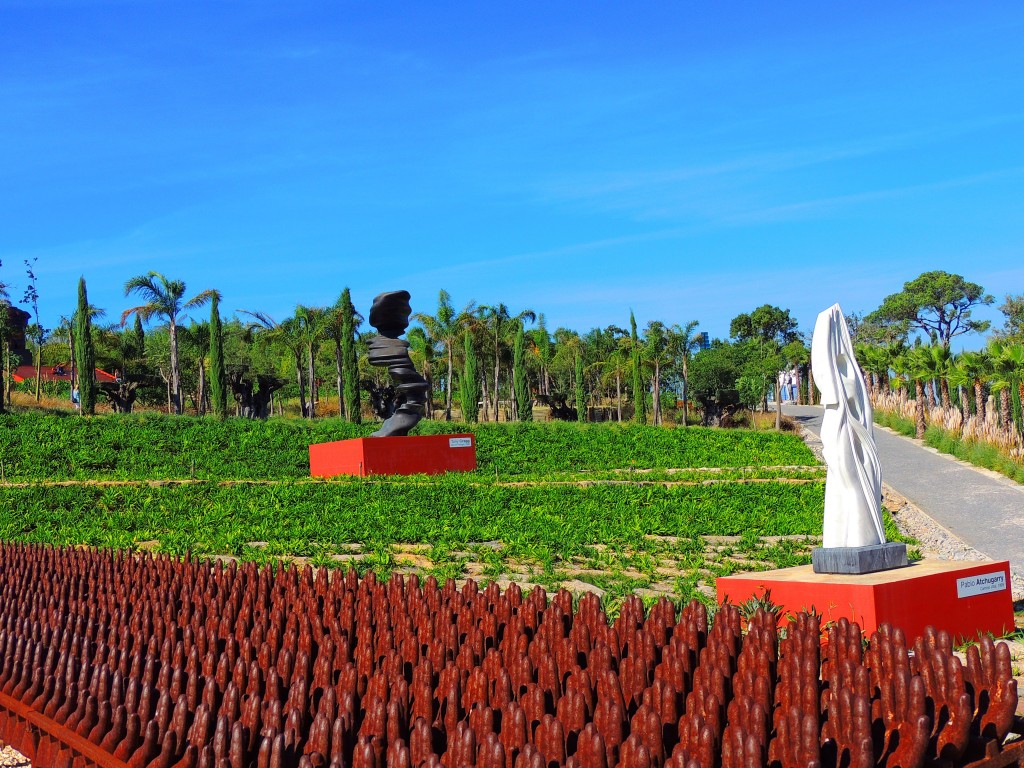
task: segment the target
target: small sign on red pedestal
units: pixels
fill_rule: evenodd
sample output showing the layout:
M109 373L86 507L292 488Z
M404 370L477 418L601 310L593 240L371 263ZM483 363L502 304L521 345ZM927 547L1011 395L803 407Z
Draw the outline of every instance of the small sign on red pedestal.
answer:
M439 435L362 438L309 445L310 471L312 477L388 475L436 474L472 471L476 469L475 437L471 434Z
M762 572L737 574L717 579L717 594L719 603L727 597L732 604L742 603L769 590L772 603L783 606L781 620L788 614L814 608L826 623L844 617L857 622L865 634L871 634L882 622L901 628L909 641L921 634L928 625L949 632L954 641L976 638L980 632L989 632L999 637L1015 627L1008 561L944 561L929 559L915 562L906 567L860 575L814 573L810 565Z

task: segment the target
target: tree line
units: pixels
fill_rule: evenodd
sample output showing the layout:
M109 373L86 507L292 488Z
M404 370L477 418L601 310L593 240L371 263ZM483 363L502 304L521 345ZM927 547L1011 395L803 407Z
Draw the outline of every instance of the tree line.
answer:
M433 310L415 313L407 335L412 359L431 386L430 418L472 421L531 420L535 404L546 405L556 418L686 424L696 404L704 423L714 424L744 409L766 408L770 396L778 397L777 372L793 367L800 373L802 403L815 401L808 339L789 310L766 304L732 318L729 339L708 340L695 321L676 324L654 319L641 328L631 312L626 326L610 325L581 332L562 327L549 330L543 312L472 301L458 308L443 289ZM230 319L220 316L220 293L212 288L190 293L183 282L152 271L126 280L124 296L139 300L112 322L88 301L84 279L80 280L78 305L52 331L39 327L37 280L28 261L29 289L21 302L35 311L27 335L35 366L67 363L73 371L99 369L116 372L115 382L95 382L91 376L77 376L81 412L94 413L97 398L105 398L114 411L130 411L137 401L170 412L265 418L296 402L301 417L337 416L356 423L372 413L371 403L388 395L387 372L368 364L366 350L373 332L353 305L348 287L331 306L296 305L293 315L278 320L257 309L237 310ZM973 319L971 309L995 301L978 284L935 270L908 282L872 313L848 317L860 361L874 392L901 392L916 403L955 406L967 415L984 414L988 393L997 393L1001 424L1019 423L1024 332L1024 296L1007 296L1002 309L1007 321L982 352L951 353L950 341L963 334L989 331L988 323ZM12 331L8 313L0 311L0 342L4 343L6 373L0 395L9 401ZM0 303L12 306L7 285L0 281ZM40 400L40 376L31 385Z

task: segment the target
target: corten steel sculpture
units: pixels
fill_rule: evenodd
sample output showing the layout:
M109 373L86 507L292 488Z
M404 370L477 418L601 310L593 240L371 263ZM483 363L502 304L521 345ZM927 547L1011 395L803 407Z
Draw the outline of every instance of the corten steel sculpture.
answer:
M714 618L697 600L680 609L664 597L648 609L632 594L610 621L595 594L523 592L514 581L503 593L494 581L485 587L394 575L386 582L335 570L206 561L165 555L0 542L0 740L26 753L34 765L67 768L367 768L571 766L578 768L896 768L1022 764L1024 745L1003 743L1013 726L1018 697L1009 648L984 635L961 662L947 633L930 631L912 641L899 629L880 627L865 650L859 627L843 619L829 627L824 646L819 616L797 613L780 641L777 615L759 608L743 625L739 607L726 604Z
M821 429L822 449L828 467L825 494L823 548L814 552L815 572L861 573L906 565L906 545L887 544L881 513L881 471L873 434L872 418L873 410L862 373L856 361L848 329L840 306L836 304L819 314L815 325L811 355L814 378L820 390L824 412Z
M991 765L1020 764L1022 745L1004 745L1018 701L1009 648L985 636L960 662L948 634L929 632L912 642L887 625L874 634L866 651L859 627L843 619L830 627L823 647L819 617L802 613L790 620L780 643L776 615L759 609L743 623L737 606L723 606L714 621L696 600L680 611L665 598L648 610L631 595L611 622L593 593L575 600L565 589L549 597L540 586L525 595L514 582L503 594L493 581L485 588L395 575L386 583L337 571L217 563L154 555L0 543L0 739L25 752L36 766L119 768L313 768L574 766L578 768L803 768L961 766L992 757Z
M373 365L386 366L397 390L396 407L392 415L387 418L381 428L373 433L372 437L404 436L422 419L427 399L428 383L415 369L408 353L409 343L399 338L406 330L411 312L409 292L403 290L383 293L375 297L369 315L369 322L379 333L369 343L369 360Z

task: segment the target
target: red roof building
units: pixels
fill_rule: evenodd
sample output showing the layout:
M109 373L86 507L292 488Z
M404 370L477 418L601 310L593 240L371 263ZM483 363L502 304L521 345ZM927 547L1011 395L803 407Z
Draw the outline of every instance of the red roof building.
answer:
M40 377L43 382L56 381L71 381L71 370L69 366L42 366L40 370ZM13 371L13 379L17 384L28 379L34 379L36 374L35 367L30 365L22 365ZM100 382L112 382L116 380L114 375L97 368L94 375L95 381Z

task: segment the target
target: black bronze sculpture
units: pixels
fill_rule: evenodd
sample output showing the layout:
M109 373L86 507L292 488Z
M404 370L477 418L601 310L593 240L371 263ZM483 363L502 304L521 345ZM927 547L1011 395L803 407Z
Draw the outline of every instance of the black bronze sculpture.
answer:
M409 292L403 290L383 293L374 299L369 316L369 322L379 333L369 343L369 360L373 365L386 366L397 390L395 410L372 436L404 436L422 419L427 398L428 383L415 369L408 353L409 343L399 338L406 330L411 312Z

